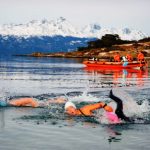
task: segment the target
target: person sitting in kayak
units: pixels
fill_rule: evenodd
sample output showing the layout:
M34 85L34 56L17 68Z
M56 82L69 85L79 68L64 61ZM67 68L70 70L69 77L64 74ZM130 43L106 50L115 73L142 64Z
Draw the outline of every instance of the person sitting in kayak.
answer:
M137 60L141 62L142 62L146 59L144 59L144 54L140 51L137 57Z
M76 106L73 102L69 101L65 104L65 111L68 115L75 116L94 116L94 115L93 111L98 109L102 108L106 111L110 112L114 112L113 111L112 107L107 105L106 103L102 102L98 102L93 104L89 104L82 107L81 108L77 108Z
M39 101L33 98L28 97L24 97L24 98L13 99L8 101L0 101L0 106L4 106L2 107L9 106L14 106L19 107L23 106L38 107L42 107L49 106L49 104L53 103L57 103L59 104L67 102L65 101L67 100L61 97L54 99L49 99L46 101Z
M114 56L114 61L116 62L120 62L121 61L119 53L117 52Z
M122 59L123 65L124 67L128 65L128 61L125 55L124 57L123 55Z
M133 60L133 56L132 58L131 54L127 53L126 55L126 59L127 57L128 62L132 62Z

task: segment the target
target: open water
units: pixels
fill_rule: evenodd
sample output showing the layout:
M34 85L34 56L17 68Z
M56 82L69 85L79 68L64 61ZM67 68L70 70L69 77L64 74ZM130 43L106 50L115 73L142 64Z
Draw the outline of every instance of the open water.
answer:
M149 70L142 71L132 70L99 70L89 69L84 66L81 59L46 58L18 57L12 57L8 58L2 57L0 60L0 100L9 100L18 97L25 97L23 96L35 97L36 99L43 100L60 96L65 97L70 100L78 102L87 101L109 101L108 95L111 88L115 88L122 89L129 93L139 105L138 110L140 113L140 117L143 117L144 122L138 122L134 124L128 124L112 125L105 123L98 122L94 120L80 117L81 118L75 118L67 116L64 114L62 105L56 106L51 106L46 108L14 107L10 107L0 108L0 150L51 150L49 149L58 150L74 150L78 149L87 150L96 150L100 149L105 150L121 150L119 149L128 150L149 150L150 148L149 142L150 136L150 121L149 104L150 98L149 94L150 90L150 75ZM134 105L130 104L131 109L136 111Z

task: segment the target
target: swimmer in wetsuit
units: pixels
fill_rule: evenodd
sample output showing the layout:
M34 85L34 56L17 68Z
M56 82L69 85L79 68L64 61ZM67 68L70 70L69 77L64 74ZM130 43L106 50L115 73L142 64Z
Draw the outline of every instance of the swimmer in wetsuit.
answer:
M104 108L104 111L105 109L106 113L104 113L103 117L107 119L109 123L121 123L122 121L123 120L127 122L131 122L131 119L124 114L123 109L123 104L121 99L114 95L113 91L111 89L109 96L112 100L114 100L117 105L117 107L116 108L112 108L114 107L110 105L112 104L107 104L103 102L100 102L93 104L86 105L82 107L77 109L74 103L70 102L67 102L65 105L65 110L67 114L74 116L94 116L93 111L97 109Z
M114 95L112 90L111 89L109 96L109 97L115 101L117 105L115 112L115 113L118 117L119 118L122 120L129 122L131 122L131 119L124 114L123 109L123 104L121 99Z
M27 97L23 98L21 98L9 100L8 102L4 101L0 101L0 105L1 107L10 106L14 106L19 107L23 106L36 107L42 107L49 106L49 104L53 103L57 103L59 104L67 102L65 101L67 100L61 97L54 99L49 99L46 101L39 101L33 98Z

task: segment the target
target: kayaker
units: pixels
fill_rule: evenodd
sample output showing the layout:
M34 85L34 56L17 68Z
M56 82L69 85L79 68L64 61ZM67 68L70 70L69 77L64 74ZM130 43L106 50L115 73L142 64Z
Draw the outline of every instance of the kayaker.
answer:
M121 61L119 52L115 52L117 53L114 55L114 61L116 62L120 62Z
M126 56L123 56L122 59L123 62L128 62L128 58L127 60Z
M144 54L140 51L138 54L137 59L138 61L143 62L144 60Z
M125 55L124 57L123 55L122 59L123 65L124 67L128 65L128 61Z
M133 61L133 57L131 56L132 55L128 53L127 52L126 57L129 62Z
M39 101L33 98L28 97L24 97L24 98L13 99L8 101L4 101L0 100L0 104L1 108L3 105L3 107L8 106L14 106L18 107L23 106L38 107L43 107L48 106L52 103L65 103L67 100L61 97L54 99L49 99L46 101Z

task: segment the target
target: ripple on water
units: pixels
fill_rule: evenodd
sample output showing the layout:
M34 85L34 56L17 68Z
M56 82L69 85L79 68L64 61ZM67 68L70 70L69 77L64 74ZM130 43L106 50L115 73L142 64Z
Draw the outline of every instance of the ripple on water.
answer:
M143 124L139 122L135 124L124 124L116 125L102 124L86 118L76 117L74 118L66 116L63 112L63 106L58 107L48 108L41 109L43 108L0 108L0 149L5 150L28 150L33 149L40 150L42 149L47 150L51 149L58 150L62 149L67 150L81 149L85 150L110 149L122 149L126 150L131 149L142 150L140 149L149 150L149 146L150 128L149 124ZM133 72L130 77L119 72L119 74L113 72L99 71L92 70L92 71L85 70L84 66L78 60L45 58L44 59L15 57L13 60L3 60L0 64L0 95L1 99L9 99L26 96L33 97L40 100L44 100L48 98L53 98L59 96L63 96L75 102L100 101L106 100L109 101L108 96L109 92L112 87L124 89L131 94L138 103L143 106L143 111L146 107L142 103L148 101L147 105L149 105L150 77L144 72L141 74ZM145 119L149 121L150 116L146 114Z

